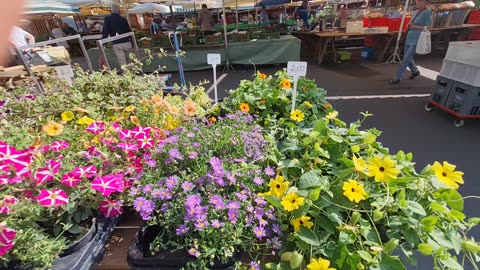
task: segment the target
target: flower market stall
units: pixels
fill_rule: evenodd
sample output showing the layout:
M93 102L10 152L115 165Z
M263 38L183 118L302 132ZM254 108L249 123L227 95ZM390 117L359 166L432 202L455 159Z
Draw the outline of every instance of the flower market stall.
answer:
M284 69L271 76L258 72L249 80L243 80L221 104L214 105L201 85L191 86L183 93L164 94L155 74L136 76L142 67L140 61L134 59L119 76L116 71L91 72L77 71L72 87L52 79L44 93L33 93L21 88L0 91L0 112L2 116L0 135L0 264L2 268L25 267L64 269L59 264L71 245L91 236L92 221L121 217L126 212L137 216L141 223L128 247L115 255L126 257L131 266L152 269L163 267L194 269L402 269L415 262L418 253L431 257L438 269L462 269L469 260L474 266L479 260L480 244L468 233L480 220L463 214L463 199L457 190L463 182L463 174L447 161L433 161L419 172L414 168L414 154L401 151L393 153L378 140L381 131L361 128L365 117L347 125L340 119L338 113L325 98L326 91L307 78L299 78L295 101L297 107L292 108L292 79ZM91 258L97 255L82 248L82 253Z

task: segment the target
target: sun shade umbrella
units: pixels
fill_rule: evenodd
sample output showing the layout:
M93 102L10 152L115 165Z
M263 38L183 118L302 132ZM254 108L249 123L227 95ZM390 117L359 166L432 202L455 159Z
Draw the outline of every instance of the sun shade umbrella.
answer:
M65 4L57 1L47 0L31 0L26 3L25 7L24 14L30 15L49 14L71 14L80 13L80 9L77 7Z
M128 10L129 13L133 14L152 13L165 13L169 12L169 8L168 6L152 3L147 3L145 4L139 4L134 6L134 8Z

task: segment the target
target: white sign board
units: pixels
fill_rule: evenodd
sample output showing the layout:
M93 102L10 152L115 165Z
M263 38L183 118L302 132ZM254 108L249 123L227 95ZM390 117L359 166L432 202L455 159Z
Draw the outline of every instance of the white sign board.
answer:
M293 77L294 83L294 85L292 95L292 107L291 111L293 112L295 109L296 98L297 88L297 84L299 77L306 76L307 68L307 62L289 61L287 64L287 74Z
M211 53L207 54L207 63L210 65L212 65L214 78L214 82L215 100L215 104L219 103L218 102L217 82L216 70L216 66L220 64L221 64L221 54L215 53Z
M221 62L221 54L207 54L207 63L210 65L219 65Z

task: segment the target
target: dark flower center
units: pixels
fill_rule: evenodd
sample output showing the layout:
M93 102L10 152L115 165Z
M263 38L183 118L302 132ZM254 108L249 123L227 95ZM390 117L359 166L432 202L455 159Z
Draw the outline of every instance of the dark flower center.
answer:
M279 184L277 184L276 187L278 189L282 186Z
M293 198L292 203L295 203L296 200L294 199Z
M353 192L355 192L355 188L352 187L351 190Z
M442 176L445 177L447 176L447 173L443 172L442 171Z
M299 224L303 225L304 224L302 220L301 221L300 219Z
M384 172L385 170L385 168L384 167L380 167L379 170L379 171Z

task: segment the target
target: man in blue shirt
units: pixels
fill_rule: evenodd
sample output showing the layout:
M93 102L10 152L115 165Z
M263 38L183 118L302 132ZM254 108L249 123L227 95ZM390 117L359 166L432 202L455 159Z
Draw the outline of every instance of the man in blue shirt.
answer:
M111 15L105 17L104 22L103 28L102 39L109 37L112 37L126 33L128 33L132 31L128 24L127 20L120 16L120 7L118 3L113 3L111 9ZM113 49L120 65L121 66L127 64L127 54L132 50L132 46L131 39L128 37L113 41Z
M395 78L390 81L391 84L399 84L407 67L409 68L412 74L409 78L413 79L420 74L413 59L416 49L417 44L421 33L425 26L427 26L427 28L431 28L432 24L432 14L431 10L427 6L430 0L417 0L416 3L417 10L416 11L411 19L405 42L404 52L404 56L397 72Z

